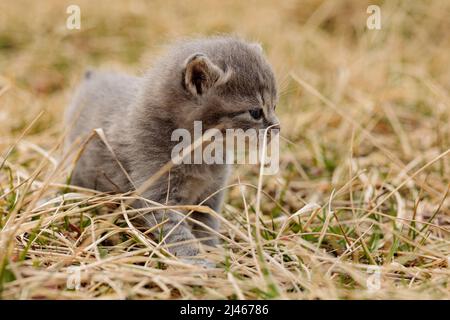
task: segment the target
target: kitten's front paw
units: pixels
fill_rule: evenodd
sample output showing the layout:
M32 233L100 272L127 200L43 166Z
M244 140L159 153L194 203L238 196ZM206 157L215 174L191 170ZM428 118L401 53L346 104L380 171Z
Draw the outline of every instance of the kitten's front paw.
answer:
M198 230L194 229L193 232L194 236L201 241L201 243L208 246L215 247L219 245L220 243L219 238L215 235L211 235L211 233L202 231L203 230Z
M176 245L172 247L169 248L170 253L178 257L190 257L195 256L199 253L199 249L197 245L189 244L185 244L181 245Z
M179 259L183 262L191 265L200 266L207 269L212 269L216 268L216 263L206 259L196 258L192 257L194 258L187 258Z
M200 241L203 242L201 243L207 246L213 247L217 247L220 243L218 238L216 237L213 238Z

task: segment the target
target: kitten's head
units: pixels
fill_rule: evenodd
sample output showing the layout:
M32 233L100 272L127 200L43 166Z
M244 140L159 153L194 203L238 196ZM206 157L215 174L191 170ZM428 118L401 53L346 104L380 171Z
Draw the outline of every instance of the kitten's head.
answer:
M219 37L189 41L176 48L176 68L171 70L171 77L179 78L179 81L171 81L172 88L170 92L178 97L177 101L183 101L177 105L172 105L174 120L179 127L189 128L194 121L202 121L204 129L212 128L227 129L264 129L270 126L279 129L279 123L275 113L275 109L278 97L275 78L272 70L264 56L260 45L246 42L235 38L226 38Z

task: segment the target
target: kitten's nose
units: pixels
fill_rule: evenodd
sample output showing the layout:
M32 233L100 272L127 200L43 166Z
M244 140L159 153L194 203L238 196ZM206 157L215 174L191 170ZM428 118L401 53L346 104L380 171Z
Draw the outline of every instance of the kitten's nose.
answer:
M281 129L280 125L279 123L276 123L272 124L270 129L272 129L280 131Z
M275 120L268 120L265 122L266 128L270 127L270 130L276 130L280 131L281 129L278 119L273 119Z

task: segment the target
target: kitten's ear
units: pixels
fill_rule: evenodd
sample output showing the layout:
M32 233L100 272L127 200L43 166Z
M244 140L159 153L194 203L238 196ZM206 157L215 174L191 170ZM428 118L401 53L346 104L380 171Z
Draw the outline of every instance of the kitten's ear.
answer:
M251 46L260 53L263 53L263 49L261 44L259 43L255 43L257 42L253 43L252 42Z
M201 95L207 92L213 86L223 82L225 75L223 71L216 65L205 55L201 53L197 53L192 55L185 61L184 78L184 84L187 90L194 95Z

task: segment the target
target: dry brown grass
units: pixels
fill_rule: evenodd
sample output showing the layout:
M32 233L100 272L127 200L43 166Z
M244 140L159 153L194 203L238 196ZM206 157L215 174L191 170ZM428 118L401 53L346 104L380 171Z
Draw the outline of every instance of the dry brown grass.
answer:
M7 1L0 2L0 293L2 298L56 298L211 299L284 298L288 299L429 298L449 299L450 201L448 196L450 171L450 55L450 3L446 1L387 1L382 4L382 29L376 32L365 29L367 1L229 1L225 2L169 1L77 1L82 11L82 29L76 32L65 29L66 7L71 1ZM238 167L229 188L223 215L223 246L208 254L219 266L209 270L184 264L155 249L155 244L128 221L130 211L122 208L131 195L106 195L65 186L71 167L61 155L60 144L64 130L61 124L61 115L75 83L86 66L95 65L139 73L159 53L161 44L181 36L218 33L238 34L261 42L279 77L282 95L278 108L283 130L281 169L278 175L264 178L259 189L258 167ZM81 267L82 284L80 290L68 290L66 284L73 266ZM367 290L367 280L374 265L379 266L381 288L374 291ZM53 199L53 204L39 206L43 199Z

